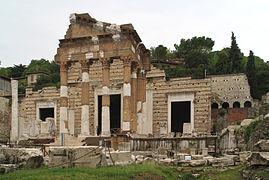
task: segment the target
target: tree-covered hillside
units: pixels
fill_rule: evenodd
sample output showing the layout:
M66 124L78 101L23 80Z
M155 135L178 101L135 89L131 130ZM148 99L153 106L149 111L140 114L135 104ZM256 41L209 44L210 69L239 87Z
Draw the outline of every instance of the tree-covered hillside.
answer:
M160 45L156 48L152 47L151 52L152 59L168 59L173 58L184 59L184 62L179 63L176 68L171 68L168 66L162 66L165 71L168 78L177 77L181 77L190 76L194 78L204 78L206 74L209 75L225 74L244 73L248 76L249 83L251 88L251 96L257 99L260 99L262 95L269 91L269 62L266 62L258 56L254 56L254 52L251 50L249 56L244 56L239 47L236 41L236 36L232 32L231 41L231 46L223 49L219 51L212 51L214 45L214 41L210 38L206 37L194 37L190 39L181 39L179 44L174 44L175 50L170 50L166 47L164 45Z

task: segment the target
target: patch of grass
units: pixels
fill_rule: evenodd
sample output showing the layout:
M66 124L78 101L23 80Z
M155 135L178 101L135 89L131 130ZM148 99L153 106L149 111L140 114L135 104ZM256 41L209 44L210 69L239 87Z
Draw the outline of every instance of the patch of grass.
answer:
M58 168L52 169L44 168L28 170L18 170L14 172L3 175L0 175L0 179L20 179L24 180L28 179L32 180L39 179L39 180L46 179L60 180L61 179L101 179L99 180L106 179L124 180L131 179L135 179L140 176L143 180L146 173L145 179L150 179L158 177L157 179L176 179L178 175L173 169L172 167L161 166L155 165L130 165L125 167L117 166L112 167L88 168Z
M204 174L200 177L197 179L205 180L209 180L207 179L214 180L243 180L239 172L242 168L241 166L236 166L238 167L233 167L221 172L218 171L221 169L212 169L206 173Z
M174 166L165 166L159 165L146 164L142 165L115 166L111 167L87 168L59 168L51 169L44 167L38 169L26 170L18 170L4 175L0 175L0 179L12 179L32 180L39 179L37 180L51 179L55 180L70 179L74 180L78 179L81 180L85 179L104 180L110 179L113 180L123 180L136 179L140 180L151 179L155 179L159 180L163 179L174 179L193 180L197 179L206 180L210 179L213 180L239 180L243 179L240 177L239 170L243 168L239 166L238 167L228 168L224 171L219 171L223 168L207 167L187 167L179 168L182 170L178 170L178 167ZM192 174L197 174L197 173L201 175L197 178Z

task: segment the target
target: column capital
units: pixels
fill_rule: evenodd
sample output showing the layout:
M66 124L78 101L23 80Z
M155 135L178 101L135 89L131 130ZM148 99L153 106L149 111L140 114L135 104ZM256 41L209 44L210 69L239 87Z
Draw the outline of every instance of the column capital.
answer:
M131 56L122 56L121 59L123 60L124 66L131 66L132 58Z
M63 62L59 62L60 70L61 71L67 71L69 64L67 61L61 61Z
M106 69L110 68L111 58L109 57L105 57L107 58L99 58L100 62L103 64L103 68Z
M80 64L81 62L82 72L88 72L88 69L91 64L91 63L92 62L87 59L83 60L79 60Z

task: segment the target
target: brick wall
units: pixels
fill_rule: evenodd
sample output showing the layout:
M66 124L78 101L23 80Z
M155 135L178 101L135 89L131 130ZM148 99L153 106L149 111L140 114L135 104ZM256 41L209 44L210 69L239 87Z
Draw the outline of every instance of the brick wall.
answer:
M248 117L248 108L229 108L228 111L228 120L227 118L228 123L231 122L241 121L242 120Z
M160 134L160 125L164 123L168 123L168 102L167 95L170 93L194 93L194 126L195 132L202 133L206 132L210 132L211 128L211 99L210 101L211 94L210 79L192 79L188 77L186 78L173 78L169 80L170 81L165 80L165 73L162 71L152 66L152 71L147 74L147 89L153 89L153 134Z

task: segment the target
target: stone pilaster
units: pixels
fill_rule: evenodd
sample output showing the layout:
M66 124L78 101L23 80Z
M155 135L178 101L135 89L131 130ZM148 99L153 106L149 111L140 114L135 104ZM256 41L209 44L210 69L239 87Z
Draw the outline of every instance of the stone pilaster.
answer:
M60 133L68 133L68 113L67 109L68 105L68 95L67 78L67 68L68 70L67 62L61 62L60 64L59 62L60 68L60 75L61 79L60 81L61 85L60 92Z
M108 58L103 58L101 61L103 65L103 70L102 68L103 74L103 79L102 83L103 87L102 88L103 92L102 99L102 127L101 136L110 136L110 98L109 94L110 80L110 59Z
M81 63L82 71L82 87L81 104L82 104L81 109L81 134L84 135L89 135L89 120L90 116L89 111L89 60L81 60L80 63Z
M137 98L138 92L137 73L137 65L133 65L132 67L131 80L131 116L132 114L131 121L131 128L130 126L131 131L136 132L137 130Z
M138 93L137 110L137 133L139 134L143 134L143 130L142 132L143 126L143 121L145 116L143 114L147 113L145 111L146 93L146 79L145 74L143 70L141 70L138 74Z
M11 123L10 140L12 142L14 142L18 140L19 136L19 130L18 113L18 81L12 79L11 82L12 98L12 104Z
M131 111L131 58L129 57L125 57L123 58L124 64L124 76L123 93L123 125L122 130L125 131L130 131Z

